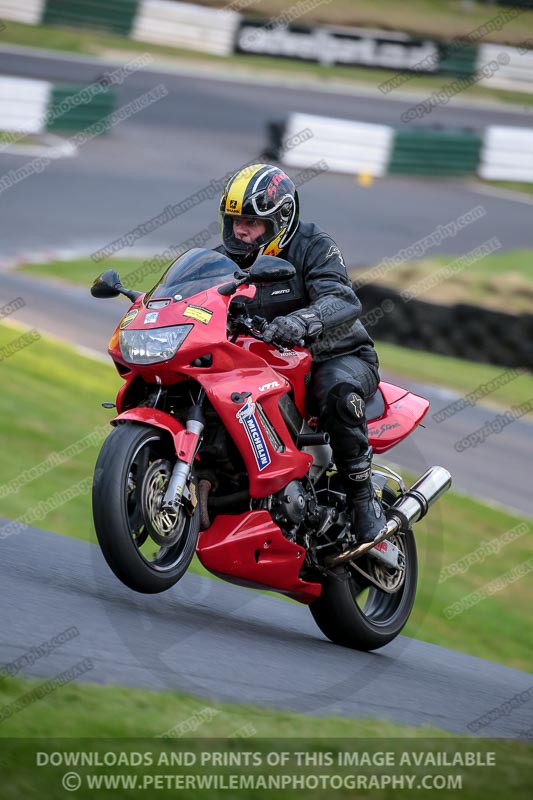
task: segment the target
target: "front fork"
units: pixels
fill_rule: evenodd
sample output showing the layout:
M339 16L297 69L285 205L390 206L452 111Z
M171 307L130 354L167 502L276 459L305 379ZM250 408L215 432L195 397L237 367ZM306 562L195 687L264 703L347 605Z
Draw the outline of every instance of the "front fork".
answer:
M201 442L202 435L205 425L205 420L202 408L206 393L201 388L197 401L190 409L186 424L186 429L176 437L176 449L178 458L174 466L170 480L163 499L162 511L178 513L183 503L184 498L190 500L189 493L187 487L191 475L193 463Z

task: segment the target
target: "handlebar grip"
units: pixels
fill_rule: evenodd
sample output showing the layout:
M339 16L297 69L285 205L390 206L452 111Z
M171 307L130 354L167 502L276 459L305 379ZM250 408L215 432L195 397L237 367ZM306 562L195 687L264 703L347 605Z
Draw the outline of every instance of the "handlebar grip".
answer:
M269 322L264 318L256 315L252 319L252 324L255 329L261 333L263 333L265 329Z

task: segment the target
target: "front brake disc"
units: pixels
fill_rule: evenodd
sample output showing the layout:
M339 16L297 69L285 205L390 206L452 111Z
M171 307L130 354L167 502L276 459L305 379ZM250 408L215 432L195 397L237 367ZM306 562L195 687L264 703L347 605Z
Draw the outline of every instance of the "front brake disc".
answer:
M158 459L150 464L144 476L142 490L142 507L145 524L150 537L154 542L163 547L168 547L175 544L181 537L185 522L185 512L183 508L177 512L161 510L165 493L169 483L172 472L172 467L169 461L165 459Z

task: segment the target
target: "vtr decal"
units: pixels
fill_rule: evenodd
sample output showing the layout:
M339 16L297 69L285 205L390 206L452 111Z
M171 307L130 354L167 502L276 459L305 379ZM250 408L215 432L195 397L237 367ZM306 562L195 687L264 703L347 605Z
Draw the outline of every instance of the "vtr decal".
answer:
M276 381L268 383L267 383L259 387L259 391L262 392L275 388L279 387L280 383Z
M255 404L249 396L247 401L237 413L236 416L239 421L244 427L254 453L259 471L265 469L271 462L271 458L267 447L266 442L260 429L255 414Z

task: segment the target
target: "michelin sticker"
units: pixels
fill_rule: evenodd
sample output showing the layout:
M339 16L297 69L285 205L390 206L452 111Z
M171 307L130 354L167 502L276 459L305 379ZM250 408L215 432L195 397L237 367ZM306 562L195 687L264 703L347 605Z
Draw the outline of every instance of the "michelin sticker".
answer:
M246 402L236 414L237 419L244 427L251 445L257 464L259 472L265 469L271 462L271 460L264 437L259 427L255 414L255 404L249 396Z

